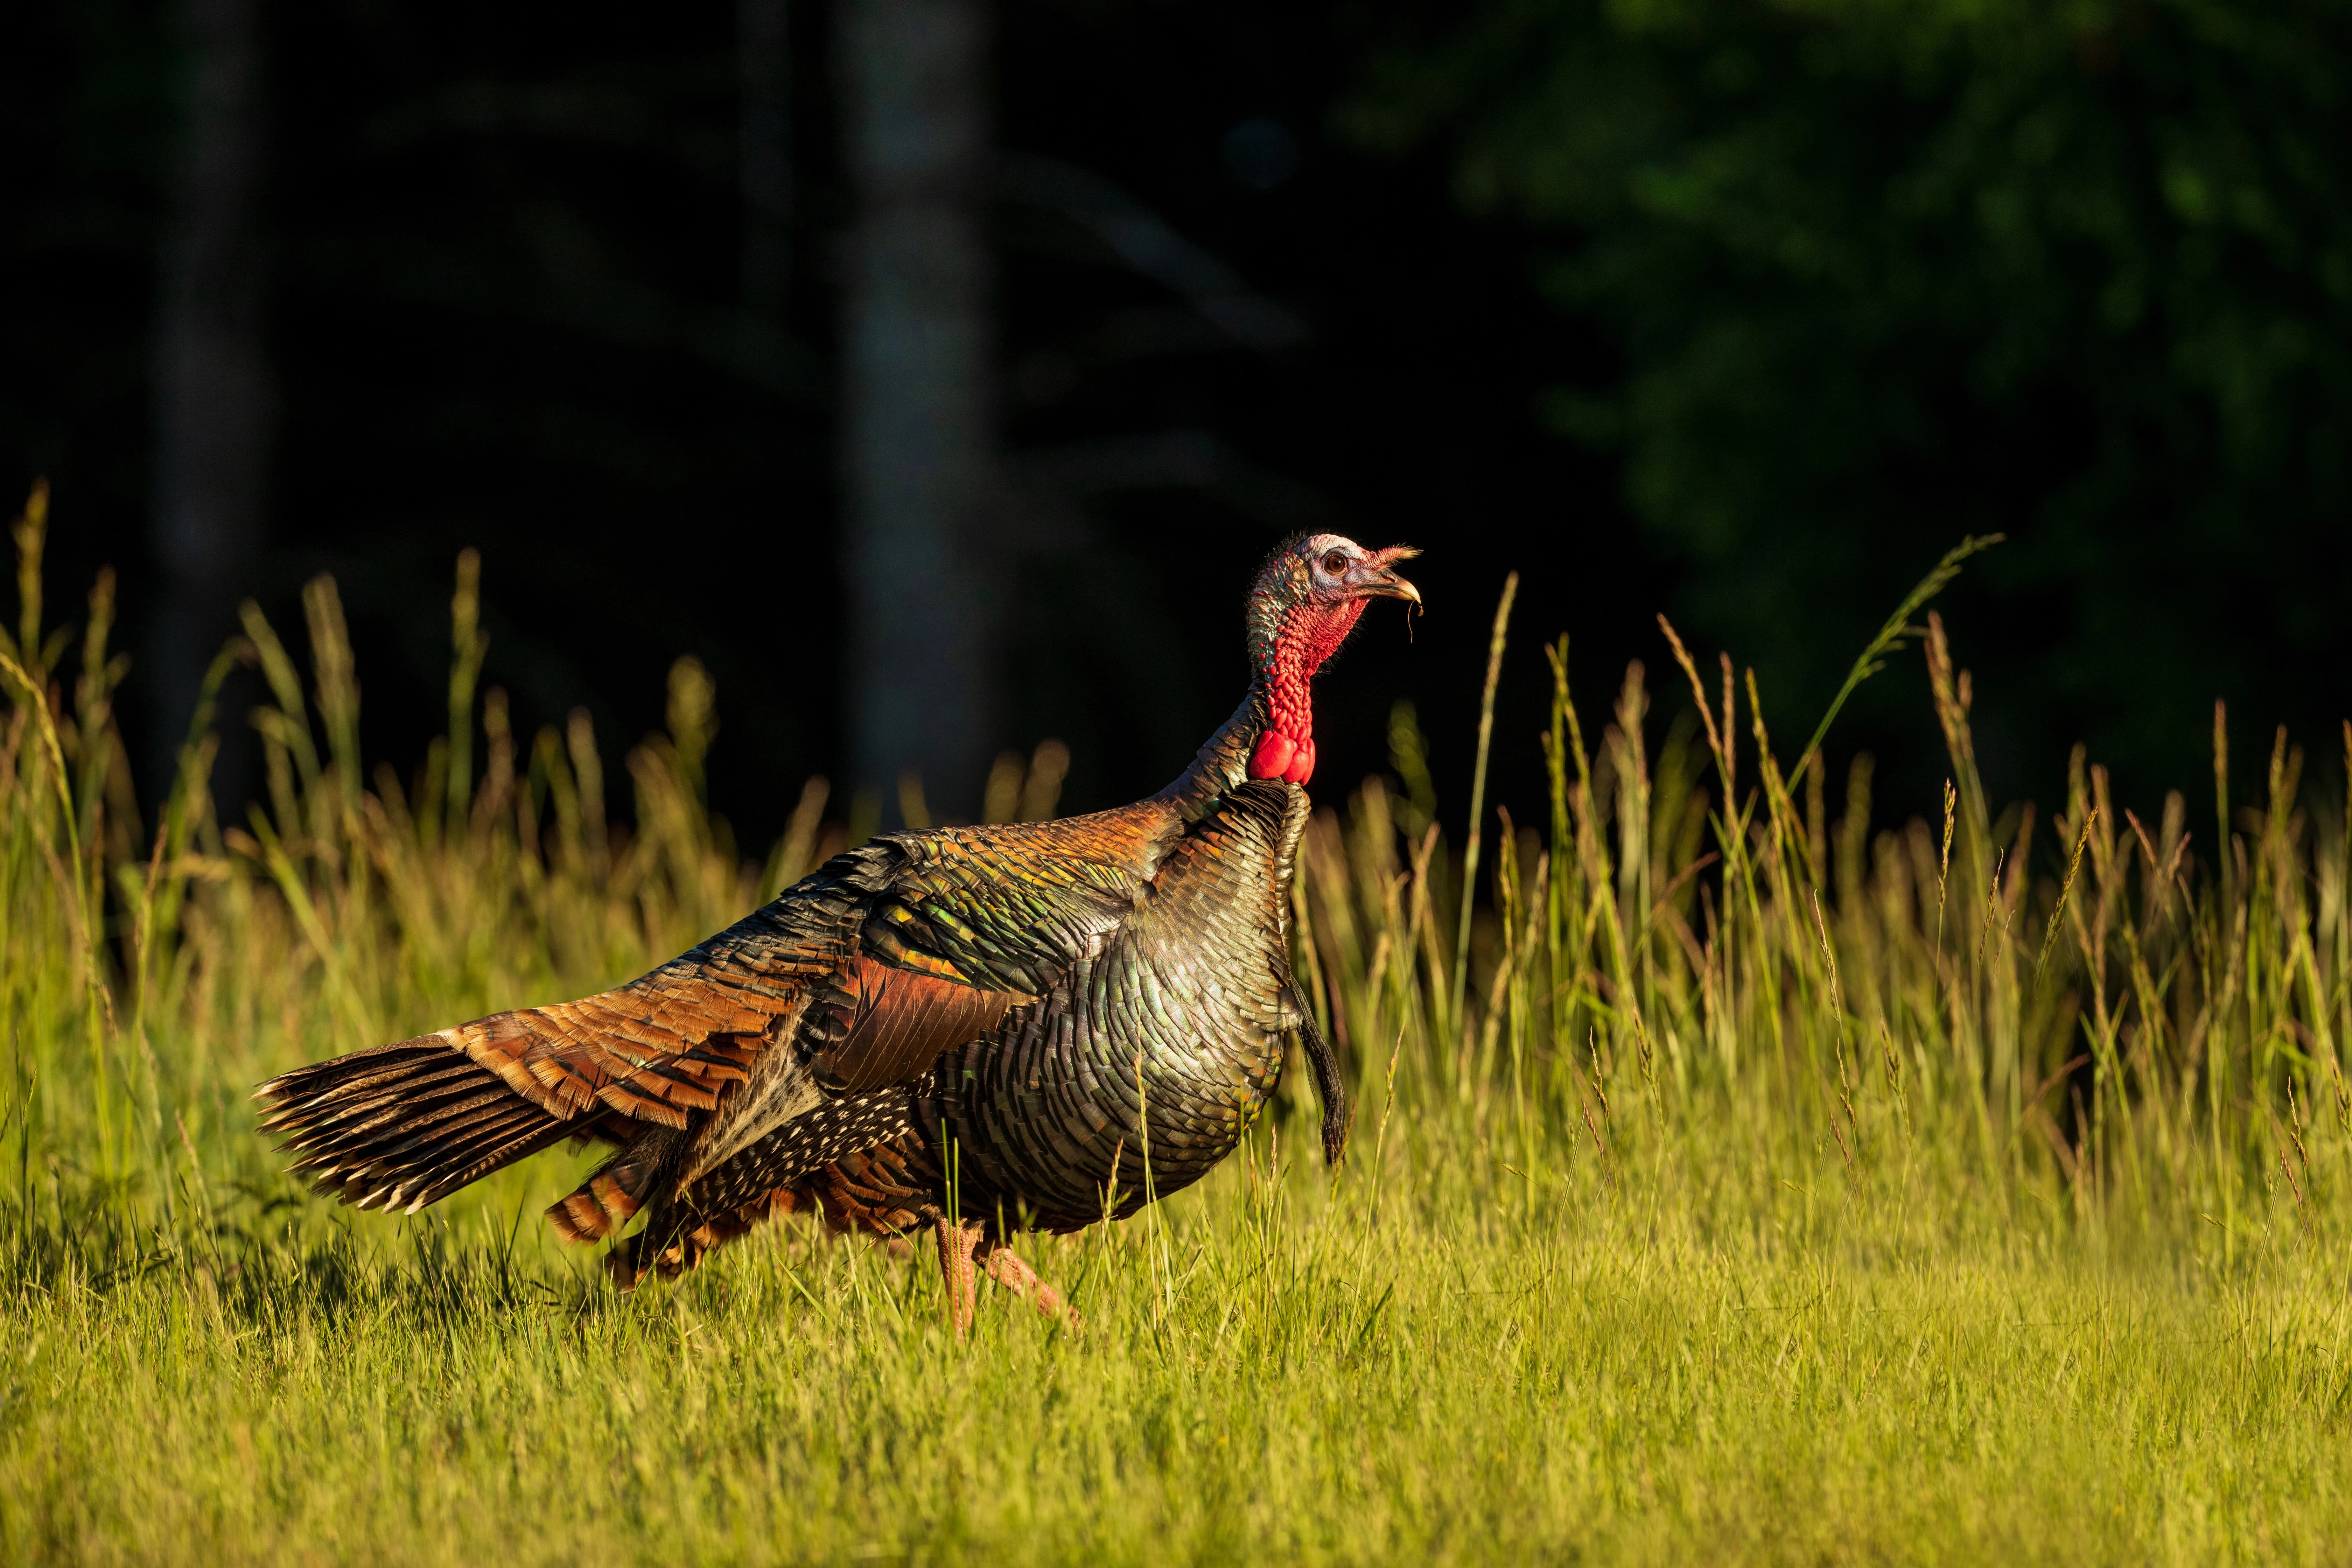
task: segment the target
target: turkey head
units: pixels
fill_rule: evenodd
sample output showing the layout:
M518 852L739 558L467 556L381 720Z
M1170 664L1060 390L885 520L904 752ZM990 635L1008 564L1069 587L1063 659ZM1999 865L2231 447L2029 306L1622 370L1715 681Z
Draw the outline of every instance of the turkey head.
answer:
M1251 754L1248 776L1305 784L1315 766L1310 687L1312 678L1351 633L1370 599L1389 596L1420 605L1419 591L1392 570L1394 563L1420 553L1403 545L1371 551L1340 535L1324 533L1296 537L1276 549L1262 568L1250 595L1246 610L1250 653L1267 696L1267 724Z

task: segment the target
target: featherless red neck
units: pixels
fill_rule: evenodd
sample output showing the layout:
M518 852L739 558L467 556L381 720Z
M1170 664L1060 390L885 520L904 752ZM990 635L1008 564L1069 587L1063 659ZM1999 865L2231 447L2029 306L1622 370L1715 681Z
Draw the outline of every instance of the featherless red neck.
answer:
M1311 698L1312 678L1354 630L1370 598L1383 596L1419 602L1418 592L1390 570L1392 563L1417 553L1402 546L1372 552L1338 535L1324 534L1290 540L1269 559L1251 594L1248 614L1251 650L1265 699L1265 727L1251 749L1247 776L1305 784L1312 776L1316 761Z
M1276 637L1268 676L1269 723L1251 758L1250 777L1280 778L1301 785L1310 779L1315 762L1311 698L1311 679L1353 631L1365 605L1363 599L1351 599L1335 605L1300 605L1292 606Z

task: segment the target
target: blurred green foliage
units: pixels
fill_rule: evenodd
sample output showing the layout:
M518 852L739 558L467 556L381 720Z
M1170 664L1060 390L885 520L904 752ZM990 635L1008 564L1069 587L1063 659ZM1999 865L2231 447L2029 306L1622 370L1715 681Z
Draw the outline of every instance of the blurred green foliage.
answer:
M1654 540L1689 568L1682 612L1759 667L1806 723L1836 680L1838 656L1923 563L1960 534L2006 529L2015 542L1988 560L1973 614L1954 617L2017 752L2082 737L2133 782L2189 777L2216 696L2252 720L2252 743L2284 719L2327 752L2339 716L2352 398L2352 7L2322 0L1493 0L1457 26L1390 48L1340 114L1346 131L1378 146L1444 145L1465 204L1532 225L1546 238L1539 278L1553 304L1599 327L1622 361L1547 394L1542 413L1559 431L1622 456L1626 502Z

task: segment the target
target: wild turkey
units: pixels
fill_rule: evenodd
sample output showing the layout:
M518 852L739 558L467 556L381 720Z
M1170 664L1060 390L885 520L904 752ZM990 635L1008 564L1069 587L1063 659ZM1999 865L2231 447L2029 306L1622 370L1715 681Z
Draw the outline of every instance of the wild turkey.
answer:
M975 1267L1055 1313L1063 1304L1004 1244L1018 1228L1071 1231L1182 1189L1231 1152L1276 1083L1286 1033L1299 1032L1318 1080L1327 1159L1339 1159L1348 1118L1339 1069L1290 972L1290 884L1315 758L1308 683L1377 595L1421 602L1392 564L1418 552L1316 534L1277 548L1255 580L1244 617L1255 677L1240 706L1176 782L1139 804L1066 820L889 834L835 858L767 906L628 985L579 1001L520 1009L293 1070L262 1086L264 1124L318 1187L362 1208L415 1211L510 1163L573 1137L616 1145L611 1159L548 1214L568 1238L593 1244L646 1216L605 1260L624 1289L651 1268L670 1277L772 1214L814 1207L837 1230L934 1231L958 1331L971 1321Z

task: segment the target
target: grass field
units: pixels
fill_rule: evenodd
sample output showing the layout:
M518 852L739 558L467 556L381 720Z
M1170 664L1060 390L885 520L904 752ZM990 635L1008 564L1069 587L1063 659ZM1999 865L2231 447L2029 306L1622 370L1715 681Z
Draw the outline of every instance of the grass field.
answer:
M13 703L0 747L0 998L7 1056L0 1186L0 1554L8 1560L564 1563L590 1561L2342 1561L2351 1556L2352 1106L2338 1063L2352 1016L2344 805L2305 791L2284 742L2252 789L2217 779L2135 818L2086 765L2051 826L1986 802L1971 759L1968 689L1937 623L1906 637L1933 579L1856 672L1922 639L1955 781L1938 816L1893 827L1857 767L1835 803L1808 750L1780 764L1733 670L1682 659L1654 692L1638 667L1595 731L1557 702L1539 826L1433 800L1411 714L1397 715L1394 772L1315 821L1299 885L1300 954L1359 1088L1351 1157L1334 1173L1315 1153L1313 1092L1296 1073L1245 1150L1208 1183L1117 1228L1034 1246L1032 1261L1075 1297L1086 1328L1066 1336L996 1292L968 1344L947 1333L935 1266L786 1226L724 1253L680 1285L617 1298L537 1219L582 1163L551 1155L406 1222L336 1211L289 1183L252 1130L248 1086L293 1062L620 981L752 906L840 840L814 786L783 844L750 867L700 803L713 693L691 664L674 673L669 731L631 755L632 829L612 825L591 735L512 736L481 663L471 564L455 599L450 733L412 777L366 771L356 751L358 693L331 583L312 584L299 657L253 615L246 650L268 682L267 807L228 823L211 807L201 727L171 800L142 817L114 736L105 584L68 637L40 610L38 503L18 531L26 609L1 670ZM1052 809L1050 752L991 787L999 814Z

